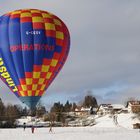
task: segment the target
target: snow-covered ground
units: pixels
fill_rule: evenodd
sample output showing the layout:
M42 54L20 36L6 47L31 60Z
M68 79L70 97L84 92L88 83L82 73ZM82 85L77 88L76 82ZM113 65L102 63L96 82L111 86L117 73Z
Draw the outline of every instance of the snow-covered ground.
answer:
M83 127L57 127L53 128L53 132L51 133L49 133L49 129L48 127L42 128L36 128L34 134L31 133L31 128L26 128L25 132L24 130L23 132L23 128L11 129L0 129L0 140L139 140L140 138L140 131L137 129L133 129L133 124L140 121L136 120L138 119L133 119L134 114L129 113L127 114L118 114L117 121L118 119L118 125L115 125L114 121L113 123L113 119L110 115L106 115L101 117L95 116L97 117L90 116L86 119L91 120L94 118L96 123L96 125ZM20 119L21 124L26 121L26 123L28 123L28 119Z
M0 140L139 140L140 138L140 132L137 131L139 130L131 130L123 128L118 127L114 128L103 128L91 127L87 126L89 127L74 127L76 128L69 127L65 127L53 128L54 133L49 133L49 128L39 128L35 129L35 133L33 135L31 132L30 128L27 128L24 132L22 128L15 129L0 129Z
M116 126L114 122L112 117L110 115L106 115L102 117L98 117L94 120L96 120L96 124L95 127L120 127L128 129L133 129L133 124L138 123L140 123L140 120L132 118L134 117L134 114L133 113L129 113L125 114L126 113L120 113L122 114L118 114L117 117L118 125Z

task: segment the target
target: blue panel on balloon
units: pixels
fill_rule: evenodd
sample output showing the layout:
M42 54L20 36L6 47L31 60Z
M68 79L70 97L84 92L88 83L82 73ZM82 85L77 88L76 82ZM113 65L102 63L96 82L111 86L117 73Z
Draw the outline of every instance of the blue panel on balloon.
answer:
M56 43L55 44L56 40L57 39L50 37L46 37L47 43L47 45L52 46L54 46Z
M10 18L9 23L10 27L9 25L9 30L10 38L9 36L10 46L19 45L21 44L20 31L20 22L18 22L14 20L11 20Z
M62 47L60 46L56 46L55 48L55 52L60 53L61 53L62 49Z
M34 34L35 32L34 39L34 64L39 65L43 64L42 63L42 59L43 59L45 54L45 50L43 49L45 49L46 41L45 30L41 30L37 29L39 30L33 30L35 31ZM39 34L36 34L37 33Z
M16 85L19 85L19 82L17 74L15 70L14 65L13 59L10 51L9 44L10 46L9 37L9 29L8 31L9 27L9 17L7 16L4 18L3 16L3 20L0 24L1 28L0 29L0 43L1 55L3 59L5 65L11 77Z
M27 23L22 23L21 26L21 31L22 33L21 38L21 42L22 46L26 45L29 46L33 46L34 44L34 39L32 34L29 34L27 33L33 30L32 25L33 24L29 22ZM29 72L33 71L34 57L34 51L32 50L26 51L28 50L23 50L22 53L23 57L24 71Z

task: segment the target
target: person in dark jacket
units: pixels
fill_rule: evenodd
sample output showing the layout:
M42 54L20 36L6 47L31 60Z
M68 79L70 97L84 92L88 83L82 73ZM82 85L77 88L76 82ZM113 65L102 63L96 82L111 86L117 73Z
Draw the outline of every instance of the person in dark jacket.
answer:
M23 126L24 132L26 128L26 123L24 121Z

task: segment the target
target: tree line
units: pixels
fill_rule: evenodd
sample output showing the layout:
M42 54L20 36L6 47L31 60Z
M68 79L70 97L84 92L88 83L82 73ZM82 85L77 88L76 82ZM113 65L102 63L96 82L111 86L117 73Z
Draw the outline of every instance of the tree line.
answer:
M65 104L63 104L59 102L54 103L52 107L51 108L50 112L50 116L54 116L50 118L52 118L52 121L56 121L64 123L67 117L68 118L69 118L68 114L65 113L76 111L74 110L79 107L91 108L89 107L95 108L93 107L98 107L97 101L96 98L91 95L87 95L87 97L86 95L83 101L80 101L82 102L78 104L74 102L75 103L71 103L68 101L67 100Z
M96 98L91 95L86 95L88 96L85 96L84 100L79 104L78 105L74 102L75 103L70 103L68 100L65 104L61 104L60 102L53 103L55 104L51 107L51 112L69 112L73 111L79 106L85 107L86 108L93 107L97 107L98 106Z
M38 105L35 109L31 111L32 110L27 109L27 107L25 107L23 108L22 106L18 105L14 105L10 104L6 105L4 104L1 98L0 99L0 128L5 128L16 127L16 119L23 117L21 116L26 116L30 115L34 116L41 117L46 113L46 108L40 104L38 104Z
M98 106L96 98L91 95L87 95L81 103L82 104L72 103L71 103L68 101L67 100L65 104L63 104L59 102L55 102L51 108L49 114L46 110L45 106L44 106L40 103L38 103L37 107L35 107L32 111L27 108L28 107L23 107L20 105L14 105L10 104L6 105L3 103L2 99L0 99L0 127L16 127L16 119L21 118L23 116L31 116L42 117L47 113L46 121L53 121L64 122L67 116L64 114L67 112L71 112L75 111L75 110L78 106L89 107L96 107Z

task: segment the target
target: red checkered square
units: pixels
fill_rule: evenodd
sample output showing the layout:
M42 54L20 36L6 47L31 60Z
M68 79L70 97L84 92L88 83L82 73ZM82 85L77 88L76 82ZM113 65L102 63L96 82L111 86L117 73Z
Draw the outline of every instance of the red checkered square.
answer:
M55 39L56 35L56 31L50 30L46 30L45 32L47 37L54 37Z
M33 76L31 72L25 72L25 77L28 78L32 78Z
M37 90L40 90L42 86L43 85L38 85L37 88Z
M44 58L43 60L43 64L41 65L50 65L51 61L51 59Z
M30 90L32 90L32 85L27 85L27 89Z
M28 92L26 91L24 91L24 95L27 96L28 96Z
M32 13L32 16L35 17L42 17L42 14L40 13Z
M44 29L44 24L42 23L37 22L33 22L33 29Z
M47 23L54 23L53 19L51 18L44 18L44 22Z
M17 87L20 92L22 89L20 85L17 86Z
M60 57L60 53L56 53L56 51L53 56L53 59L57 59L57 61Z
M37 84L39 80L40 79L37 79L33 78L32 80L32 84Z
M20 14L13 14L13 16L12 14L10 18L13 18L11 19L16 18L20 18Z
M19 79L21 85L25 85L26 83L25 79Z
M39 91L39 94L37 95L42 96L42 93L43 95L44 91Z
M41 72L40 78L42 78L46 77L47 73L45 72Z
M22 17L24 18L20 18L20 22L22 23L27 22L32 22L32 18L30 17Z
M56 40L56 45L64 47L62 46L64 46L63 42L64 43L63 41L65 40L57 39Z
M32 96L35 96L35 91L32 91Z
M34 72L40 72L41 70L41 66L39 65L34 65L33 70L34 68Z
M56 67L51 67L50 65L49 72L53 72L55 68Z
M56 32L57 31L59 31L64 32L62 27L57 25L55 25Z

